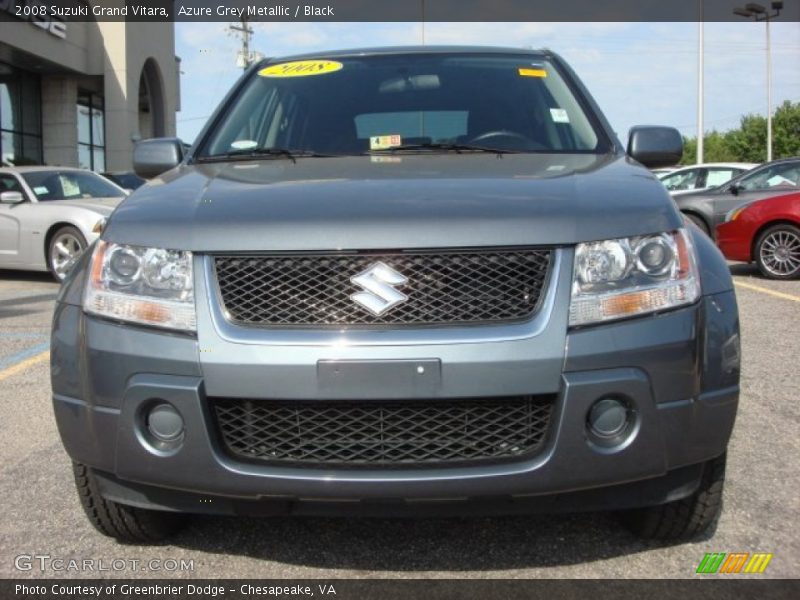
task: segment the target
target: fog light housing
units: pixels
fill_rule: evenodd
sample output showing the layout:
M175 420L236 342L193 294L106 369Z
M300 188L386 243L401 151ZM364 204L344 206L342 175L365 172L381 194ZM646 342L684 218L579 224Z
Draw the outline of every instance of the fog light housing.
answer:
M163 402L152 407L146 414L145 423L149 434L157 441L166 444L173 444L179 441L183 437L184 427L184 422L182 417L178 411L170 404Z
M594 403L589 412L588 419L588 423L592 432L599 437L606 438L612 438L623 432L628 422L628 409L625 403L615 398L604 398Z
M593 403L587 414L586 421L587 435L590 441L595 447L612 448L623 446L632 436L635 430L635 413L631 406L626 400L615 397L604 397Z

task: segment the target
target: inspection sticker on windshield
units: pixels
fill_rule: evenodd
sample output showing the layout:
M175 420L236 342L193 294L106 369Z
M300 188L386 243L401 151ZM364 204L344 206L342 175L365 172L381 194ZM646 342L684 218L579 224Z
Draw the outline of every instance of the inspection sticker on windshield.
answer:
M259 75L263 77L279 78L311 76L316 75L326 74L338 71L343 68L343 64L337 61L321 60L306 60L304 61L296 61L269 66L259 71Z
M550 108L551 117L554 123L569 123L569 116L566 110L561 108Z
M258 146L258 142L251 140L238 140L231 143L230 147L236 150L245 150L255 148Z
M370 150L380 150L387 149L402 145L401 135L394 135L374 136L370 137Z
M539 68L519 68L518 71L520 76L527 77L535 77L544 78L548 76L546 70Z

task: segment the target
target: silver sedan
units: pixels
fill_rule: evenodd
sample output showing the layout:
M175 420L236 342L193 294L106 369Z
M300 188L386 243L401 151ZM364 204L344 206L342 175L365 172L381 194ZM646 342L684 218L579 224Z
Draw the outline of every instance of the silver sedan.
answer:
M125 190L91 171L64 167L16 167L0 169L0 268L41 271L50 271L57 280L63 280L75 262L85 249L99 237L107 218L127 194Z

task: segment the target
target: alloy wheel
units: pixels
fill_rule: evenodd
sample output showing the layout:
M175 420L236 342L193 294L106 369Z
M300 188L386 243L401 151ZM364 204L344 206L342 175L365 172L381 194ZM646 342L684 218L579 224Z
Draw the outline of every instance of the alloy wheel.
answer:
M771 274L783 278L792 276L800 271L800 236L796 232L784 229L777 229L766 236L760 244L759 253L762 265Z

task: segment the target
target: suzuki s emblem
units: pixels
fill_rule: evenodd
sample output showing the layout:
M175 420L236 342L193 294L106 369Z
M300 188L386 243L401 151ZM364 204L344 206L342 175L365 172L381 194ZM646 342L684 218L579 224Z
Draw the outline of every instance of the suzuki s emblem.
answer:
M364 271L352 277L350 281L357 286L366 290L352 294L349 298L364 307L374 315L379 316L391 308L408 299L406 295L398 291L394 286L401 286L407 283L408 279L403 275L382 262L376 262Z

